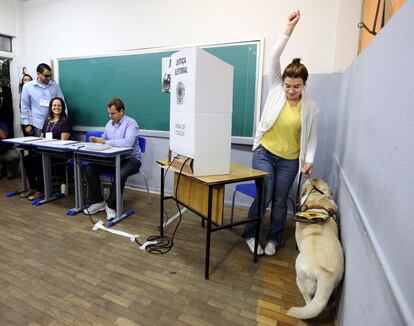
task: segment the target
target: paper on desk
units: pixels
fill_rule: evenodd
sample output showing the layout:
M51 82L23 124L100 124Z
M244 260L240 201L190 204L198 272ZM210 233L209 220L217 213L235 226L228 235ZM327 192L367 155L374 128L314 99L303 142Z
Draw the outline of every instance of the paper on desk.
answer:
M32 136L27 136L25 137L20 137L9 139L12 140L14 142L29 142L37 140L38 140L42 139L40 137Z
M31 142L36 143L42 143L53 142L57 142L57 140L55 139L50 139L42 138L38 138L40 139L36 139Z
M75 143L78 143L78 141L72 140L58 140L56 141L52 144L57 145L71 145Z

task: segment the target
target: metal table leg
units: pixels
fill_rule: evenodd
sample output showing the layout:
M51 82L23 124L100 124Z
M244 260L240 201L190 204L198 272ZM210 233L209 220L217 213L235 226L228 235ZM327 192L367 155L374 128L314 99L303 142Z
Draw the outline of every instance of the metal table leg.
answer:
M11 197L19 194L26 191L28 189L28 185L26 173L24 166L24 160L23 162L24 156L24 149L16 147L15 149L17 150L19 154L19 158L21 175L21 188L15 191L9 192L6 195L6 197Z
M258 196L257 214L256 229L255 241L254 252L254 257L253 259L256 264L257 260L257 253L259 241L260 228L261 220L262 209L263 193L263 177L257 179L258 191L259 189Z
M43 178L45 195L43 199L34 200L33 199L32 204L36 206L39 206L43 204L60 198L64 196L64 195L59 192L54 194L52 194L51 180L51 165L50 161L51 161L49 154L43 153L42 154Z
M163 230L164 224L163 216L164 210L164 187L165 183L164 176L164 171L162 167L161 168L161 184L160 207L160 235L163 236L164 234Z
M80 164L80 160L77 154L77 153L74 152L73 158L74 166L74 176L75 198L75 207L67 211L67 215L73 216L83 210L84 202L83 204L82 187L82 176Z
M211 234L211 226L212 206L212 199L213 187L209 186L208 197L208 210L207 223L206 244L206 248L205 269L205 279L209 280L209 268L210 254Z
M108 227L111 227L125 218L135 213L135 211L131 210L129 210L126 212L123 211L123 205L121 189L121 155L117 155L116 157L115 170L115 175L116 197L116 218L109 222L108 223Z

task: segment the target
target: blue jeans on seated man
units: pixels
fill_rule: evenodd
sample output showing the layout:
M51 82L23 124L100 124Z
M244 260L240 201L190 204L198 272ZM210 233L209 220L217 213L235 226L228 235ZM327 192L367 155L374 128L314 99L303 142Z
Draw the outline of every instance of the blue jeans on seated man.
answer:
M109 167L104 165L94 164L90 163L89 165L85 167L85 173L88 185L88 193L91 204L99 203L104 200L102 195L101 184L99 176L101 173L108 172L115 174L115 167ZM138 173L141 166L141 161L134 158L127 158L122 160L121 161L121 173L120 177L121 181L121 191L122 193L124 188L126 180L129 176L133 174ZM116 190L115 179L112 184L109 196L107 202L107 206L112 209L116 210Z
M261 213L263 217L267 207L272 201L271 212L270 229L267 237L267 241L272 241L278 246L282 245L283 241L283 233L285 228L287 215L287 202L291 186L297 174L299 166L299 159L288 160L273 154L260 145L253 153L252 163L252 167L269 173L264 179L263 201ZM243 238L248 239L256 236L256 222L247 223L243 234ZM254 219L257 215L257 211L258 199L256 197L249 210L248 219ZM258 188L256 192L258 195Z

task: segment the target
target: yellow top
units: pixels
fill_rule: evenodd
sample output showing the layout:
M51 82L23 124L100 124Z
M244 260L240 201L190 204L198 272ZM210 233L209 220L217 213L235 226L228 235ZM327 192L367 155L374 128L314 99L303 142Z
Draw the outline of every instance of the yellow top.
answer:
M278 117L272 127L265 133L261 139L261 145L267 149L267 150L276 155L286 159L296 159L299 157L300 145L301 119L301 115L300 111L301 107L301 101L298 102L296 106L291 106L288 100L284 106Z

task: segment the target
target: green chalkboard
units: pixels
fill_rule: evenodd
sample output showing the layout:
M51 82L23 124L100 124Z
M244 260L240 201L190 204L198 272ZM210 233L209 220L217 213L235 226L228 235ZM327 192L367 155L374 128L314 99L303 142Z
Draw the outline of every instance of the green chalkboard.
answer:
M58 59L58 70L59 82L68 106L70 116L75 126L96 127L103 127L108 120L106 105L111 98L118 97L124 101L126 108L126 113L136 119L142 130L169 131L169 94L161 93L161 58L169 56L176 51L153 52L82 58ZM232 136L253 137L254 114L256 102L256 89L259 76L258 69L259 41L203 47L205 50L230 64L234 67L234 78L232 132Z

